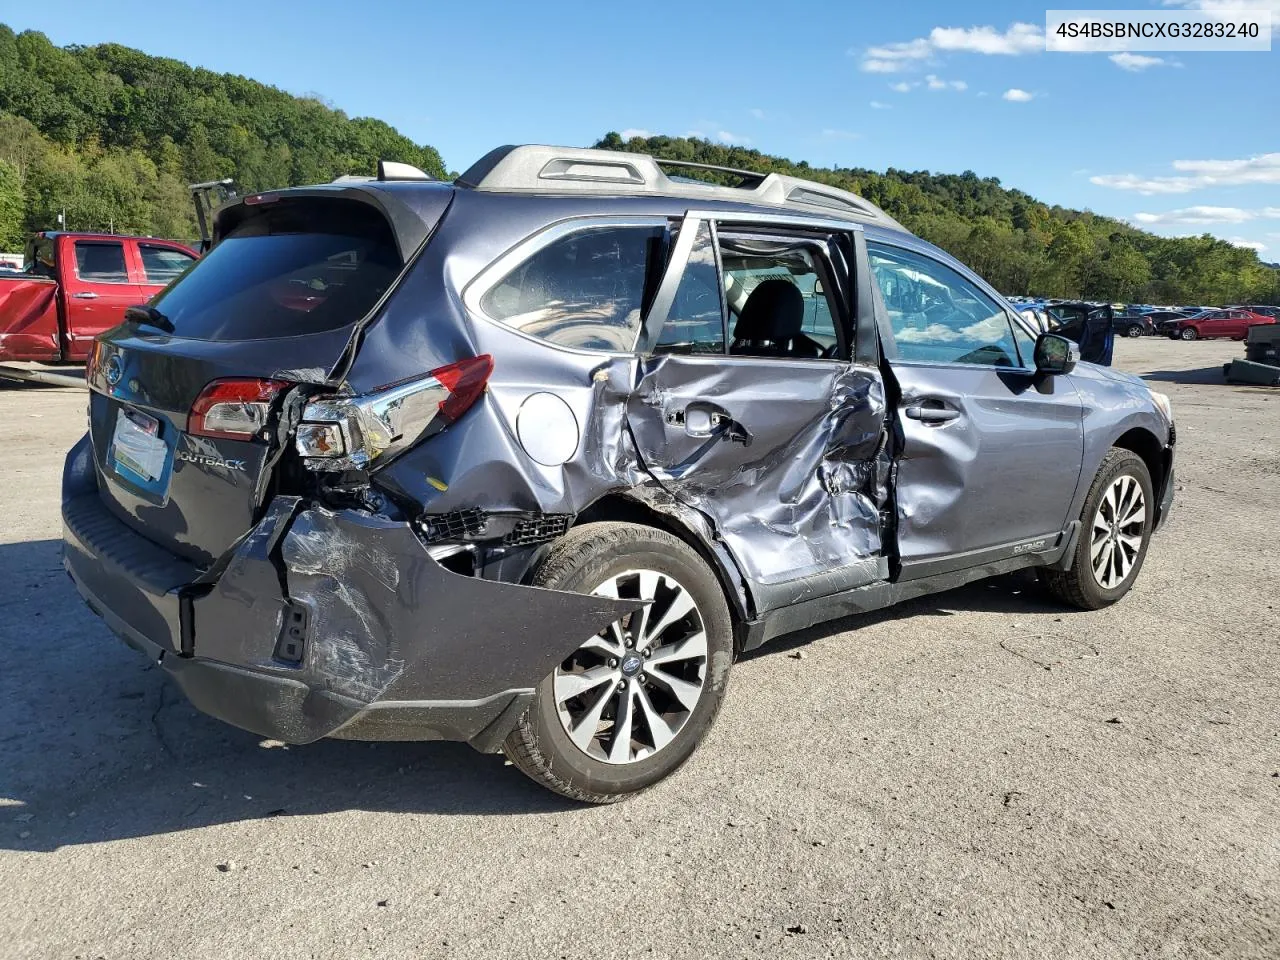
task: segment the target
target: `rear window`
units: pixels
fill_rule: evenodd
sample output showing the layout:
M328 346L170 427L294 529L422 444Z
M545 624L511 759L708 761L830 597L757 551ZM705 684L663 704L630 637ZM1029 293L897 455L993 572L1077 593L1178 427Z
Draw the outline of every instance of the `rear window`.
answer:
M150 284L168 284L188 268L196 258L192 255L167 247L143 243L138 246L146 281Z
M206 340L245 340L279 338L335 329L360 321L393 284L403 265L390 227L377 211L359 202L340 200L301 200L242 208L240 220L198 263L158 295L152 305L171 321L178 336Z

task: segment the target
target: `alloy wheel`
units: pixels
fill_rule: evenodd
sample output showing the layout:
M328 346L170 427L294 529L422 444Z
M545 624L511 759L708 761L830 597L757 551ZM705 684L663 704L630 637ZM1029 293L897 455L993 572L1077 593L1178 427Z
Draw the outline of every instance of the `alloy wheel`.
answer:
M577 747L590 758L607 763L624 764L647 759L674 741L702 698L707 679L708 646L702 616L691 594L671 575L650 570L634 570L615 575L591 591L596 596L647 601L648 605L615 622L585 643L558 667L553 676L554 699L562 727Z
M1142 486L1134 475L1124 474L1114 480L1101 500L1092 523L1090 555L1093 576L1100 587L1109 590L1117 588L1130 576L1141 552L1146 523L1146 504Z

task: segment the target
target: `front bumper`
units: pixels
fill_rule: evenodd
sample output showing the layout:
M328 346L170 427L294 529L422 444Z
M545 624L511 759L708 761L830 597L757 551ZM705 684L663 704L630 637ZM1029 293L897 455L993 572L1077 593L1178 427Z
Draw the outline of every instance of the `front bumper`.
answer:
M637 605L628 602L461 576L440 567L408 525L353 511L331 511L290 498L275 499L258 525L236 546L215 581L151 543L115 517L92 489L64 499L64 566L87 604L125 641L159 663L199 710L260 735L300 744L327 737L386 740L463 740L484 751L496 749L532 699L533 688L588 637ZM297 663L281 659L279 642L287 630L299 643Z

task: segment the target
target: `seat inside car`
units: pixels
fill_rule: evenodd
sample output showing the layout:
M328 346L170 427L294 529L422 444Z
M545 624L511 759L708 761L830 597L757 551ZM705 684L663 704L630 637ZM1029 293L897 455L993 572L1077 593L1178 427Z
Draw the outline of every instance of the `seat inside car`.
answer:
M804 298L797 286L788 280L781 278L771 278L763 281L751 292L735 324L730 354L753 356L788 356L800 358L819 358L822 353L821 345L802 334L804 315Z

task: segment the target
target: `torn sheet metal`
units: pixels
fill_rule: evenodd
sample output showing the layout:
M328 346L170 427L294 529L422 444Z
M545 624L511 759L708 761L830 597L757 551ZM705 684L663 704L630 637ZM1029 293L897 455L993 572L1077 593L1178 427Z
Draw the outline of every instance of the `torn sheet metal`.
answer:
M384 701L428 705L490 700L533 688L586 639L636 607L637 603L467 577L448 572L433 559L409 526L356 511L330 511L319 507L301 508L296 498L277 498L260 524L240 543L211 593L194 600L194 660L174 659L174 674L196 704L236 724L301 744L330 735L374 704ZM299 604L308 611L304 652L297 665L275 659L276 645L289 610Z
M301 512L280 544L290 599L307 606L311 612L305 671L333 691L366 702L384 698L414 701L481 699L503 691L533 688L585 640L637 606L636 601L623 601L466 577L444 570L408 526L354 511L331 512L317 507Z
M880 514L887 476L883 437L886 403L881 375L873 368L743 356L731 366L716 358L667 356L650 359L628 407L628 420L640 453L652 473L676 498L709 517L755 591L776 599L760 607L796 600L792 592L767 589L780 584L820 577L819 589L849 589L882 575Z

